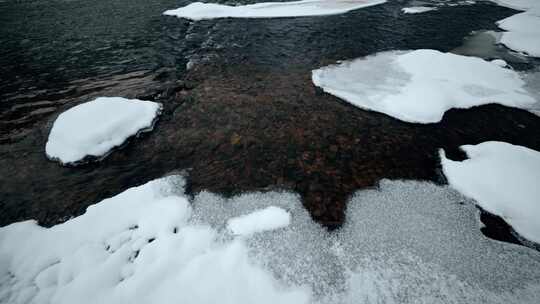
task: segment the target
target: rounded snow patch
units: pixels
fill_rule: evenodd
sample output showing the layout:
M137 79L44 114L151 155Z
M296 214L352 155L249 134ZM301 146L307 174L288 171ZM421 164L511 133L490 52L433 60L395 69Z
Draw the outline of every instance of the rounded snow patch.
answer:
M54 123L49 135L45 150L47 157L60 163L74 165L82 163L94 158L101 159L107 156L111 149L120 146L130 137L146 131L151 131L158 116L161 112L162 107L161 103L116 97L100 97L94 100L76 106L60 114Z

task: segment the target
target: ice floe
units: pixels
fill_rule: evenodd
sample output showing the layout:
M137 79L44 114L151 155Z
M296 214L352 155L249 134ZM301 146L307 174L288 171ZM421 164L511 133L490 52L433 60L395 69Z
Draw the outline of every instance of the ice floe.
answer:
M184 180L177 176L170 176L133 188L88 208L85 214L50 228L39 227L34 221L19 222L0 228L0 303L7 303L236 303L506 303L537 303L540 296L540 252L521 246L494 241L483 236L479 230L478 213L471 201L449 188L421 182L383 181L378 189L359 191L350 200L347 210L347 221L341 230L330 233L312 221L297 195L277 192L246 194L228 199L208 192L197 194L190 203L183 191ZM253 234L248 238L233 235L226 226L232 219L256 214L269 208L280 208L290 213L290 224L282 228Z
M100 97L94 100L76 106L60 114L54 123L49 135L45 150L48 157L64 164L71 164L83 161L87 157L93 157L100 158L106 156L112 148L122 145L128 138L142 132L151 130L161 110L161 104L153 102L134 99L127 99L119 97Z
M304 0L300 1L280 2L266 2L254 4L233 6L210 3L195 2L183 7L177 9L164 11L164 15L176 16L182 18L194 20L198 20L222 18L269 18L292 17L310 16L342 14L354 10L383 3L387 0L337 0L333 1L321 0Z
M525 238L536 243L540 243L540 152L523 147L501 142L485 142L477 145L465 145L460 148L467 153L469 159L462 161L453 161L442 156L442 167L450 185L465 195L476 200L479 206L491 213L499 216L512 226L515 231Z
M417 7L407 7L402 9L402 12L406 14L415 14L422 13L430 11L437 10L437 8L435 7L419 6L415 6Z
M540 57L540 1L534 0L491 0L499 5L526 11L499 21L498 20L497 25L507 32L503 32L500 42L511 49L534 57Z
M288 226L290 222L290 214L285 210L275 206L271 206L264 209L256 211L252 213L238 217L230 219L227 226L235 235L248 235L259 232L281 228Z
M440 121L446 111L452 108L467 108L490 103L497 103L508 106L526 108L535 103L535 99L524 89L525 83L515 71L503 68L482 59L440 52L435 50L424 49L412 51L392 51L380 53L363 58L321 68L312 72L313 83L325 91L359 107L387 114L403 121L421 123L432 123Z

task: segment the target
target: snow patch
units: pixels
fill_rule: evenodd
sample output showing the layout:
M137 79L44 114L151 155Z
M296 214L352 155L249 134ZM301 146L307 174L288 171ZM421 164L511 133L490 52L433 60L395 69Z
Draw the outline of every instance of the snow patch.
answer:
M119 97L100 97L94 100L76 106L60 114L54 123L49 135L45 148L47 156L51 159L59 161L64 164L72 164L82 161L87 157L105 157L112 148L120 146L130 137L142 132L151 130L156 119L160 113L162 106L158 103L133 99L127 99Z
M430 11L437 10L437 8L436 7L418 6L414 6L416 7L411 7L403 8L402 11L403 13L408 14L415 14L422 13Z
M281 2L266 2L254 4L233 6L209 3L195 2L183 7L177 9L164 11L164 15L174 16L194 20L198 20L222 18L270 18L293 17L344 14L350 11L370 6L381 4L386 2L386 0L338 0L334 1L318 0L301 0L303 1Z
M290 222L290 214L285 210L275 206L271 206L264 209L259 210L249 214L230 219L227 225L230 230L236 235L249 235L258 232L260 232L282 228L288 226Z
M434 50L425 49L412 51L393 51L380 53L359 59L321 68L312 72L312 82L326 92L345 100L358 107L383 113L404 121L420 123L432 123L440 121L446 111L452 108L467 108L490 103L497 103L508 106L523 108L535 103L535 99L524 89L525 83L516 72L477 58L445 53Z
M465 145L460 148L468 154L469 159L462 161L453 161L445 157L443 151L441 158L444 173L448 179L450 185L465 195L474 199L485 210L502 218L513 227L515 231L525 238L536 243L540 243L540 152L523 147L501 142L485 142L477 145Z

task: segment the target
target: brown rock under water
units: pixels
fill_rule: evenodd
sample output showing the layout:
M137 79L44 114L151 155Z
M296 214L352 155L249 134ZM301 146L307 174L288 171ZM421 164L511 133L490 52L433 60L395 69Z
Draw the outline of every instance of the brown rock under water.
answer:
M224 68L201 66L190 72L182 84L166 91L158 101L164 104L164 113L153 132L136 139L101 162L74 168L65 168L45 159L44 148L50 122L60 111L38 123L24 140L0 145L0 225L31 218L45 225L51 225L83 212L87 206L127 189L176 170L188 170L188 192L194 193L205 190L231 195L247 191L290 190L298 192L314 219L330 229L343 224L347 199L354 191L376 185L380 179L416 179L443 182L439 163L438 150L443 147L451 159L465 156L458 149L459 145L495 140L526 146L540 151L540 118L528 112L497 105L488 105L465 110L449 110L440 123L423 125L406 123L382 114L359 109L312 86L309 69L292 67L286 71L277 71L261 67L235 66Z

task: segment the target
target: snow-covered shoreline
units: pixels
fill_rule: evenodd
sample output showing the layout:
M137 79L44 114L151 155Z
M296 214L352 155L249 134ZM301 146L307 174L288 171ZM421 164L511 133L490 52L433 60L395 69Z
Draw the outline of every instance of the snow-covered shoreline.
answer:
M251 193L228 199L206 192L198 194L190 201L183 191L184 180L178 176L168 176L128 190L88 208L85 214L50 228L39 227L34 221L19 222L0 228L0 300L4 303L168 303L172 301L202 303L354 303L365 299L377 303L417 303L418 299L429 299L429 303L535 303L540 287L540 253L525 247L493 241L486 238L479 231L478 213L472 204L458 204L465 199L453 190L428 183L405 181L382 181L378 189L359 191L350 199L345 226L335 233L329 233L312 220L296 195L288 193ZM252 232L248 238L235 235L223 227L232 219L258 218L247 226L276 217L267 211L281 209L290 211L290 224L279 229Z

